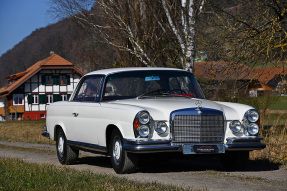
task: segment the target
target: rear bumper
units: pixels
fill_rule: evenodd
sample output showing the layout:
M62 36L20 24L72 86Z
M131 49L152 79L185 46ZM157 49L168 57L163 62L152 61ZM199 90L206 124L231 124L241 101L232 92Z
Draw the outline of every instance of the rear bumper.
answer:
M47 130L47 127L46 126L42 127L44 128L44 131L40 134L44 137L50 138L50 136Z
M183 150L185 149L184 145L189 145L190 150L192 151L188 153L190 154L200 154L195 152L194 151L194 146L197 145L217 145L218 149L218 153L225 153L225 151L248 151L264 149L266 145L260 141L264 138L258 137L249 137L247 138L235 138L227 139L227 143L225 144L203 143L191 143L173 144L171 140L164 140L148 141L144 141L132 140L124 139L124 143L123 147L126 151L134 153L145 153L168 152L182 152L187 153ZM209 154L208 152L204 154ZM205 153L200 153L203 154Z

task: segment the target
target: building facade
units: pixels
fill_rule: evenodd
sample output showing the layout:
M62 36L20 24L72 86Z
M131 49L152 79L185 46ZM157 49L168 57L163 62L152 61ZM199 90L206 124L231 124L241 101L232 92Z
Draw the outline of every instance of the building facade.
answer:
M18 73L7 77L8 85L0 89L0 119L13 120L37 120L46 118L46 109L48 105L54 102L68 100L71 94L79 81L80 77L85 74L78 68L63 58L56 54L52 54L50 57L38 62L29 68L24 72Z

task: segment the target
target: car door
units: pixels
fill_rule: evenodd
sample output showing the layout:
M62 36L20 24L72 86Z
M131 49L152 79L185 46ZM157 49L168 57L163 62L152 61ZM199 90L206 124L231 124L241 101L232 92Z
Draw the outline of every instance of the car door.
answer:
M72 100L75 103L73 108L71 108L71 115L73 115L71 129L73 136L70 137L72 141L78 142L80 144L85 144L85 143L98 145L98 140L97 138L98 134L99 114L101 106L99 102L101 89L102 88L103 76L88 76L81 80L80 84L76 91Z

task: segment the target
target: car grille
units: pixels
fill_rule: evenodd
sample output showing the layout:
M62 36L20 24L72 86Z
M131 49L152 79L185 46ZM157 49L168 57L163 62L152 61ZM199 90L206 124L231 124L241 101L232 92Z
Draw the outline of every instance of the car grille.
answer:
M172 123L173 127L172 129L173 137L173 142L176 143L178 142L183 143L189 142L196 143L206 143L223 142L224 128L224 123L223 116L221 115L175 115Z

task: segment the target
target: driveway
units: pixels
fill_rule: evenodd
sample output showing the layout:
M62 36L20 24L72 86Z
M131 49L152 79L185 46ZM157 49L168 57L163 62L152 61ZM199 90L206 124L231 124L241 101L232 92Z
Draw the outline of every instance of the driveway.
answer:
M140 167L136 173L124 175L117 175L113 170L110 163L110 157L82 152L77 164L69 166L62 166L67 168L72 168L78 170L85 170L97 173L112 175L119 177L124 177L128 179L143 182L157 182L162 184L173 185L182 187L209 190L267 190L287 190L287 170L279 169L279 167L275 165L261 165L252 161L249 162L245 171L229 172L225 172L221 164L218 159L212 157L204 158L192 157L181 159L161 160L145 159L141 160ZM61 166L57 158L56 154L51 154L51 151L55 151L55 146L49 145L11 142L0 141L0 146L5 145L0 148L0 157L5 158L16 158L21 159L27 162L43 164L51 164L57 166ZM39 152L20 150L16 148L25 148L32 149Z

